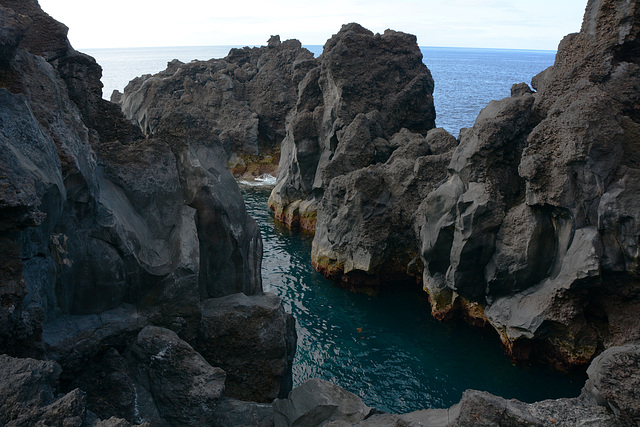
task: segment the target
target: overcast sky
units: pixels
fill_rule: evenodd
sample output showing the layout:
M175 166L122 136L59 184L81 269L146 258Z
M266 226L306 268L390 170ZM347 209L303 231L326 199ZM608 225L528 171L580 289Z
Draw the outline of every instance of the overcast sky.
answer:
M563 35L579 31L587 0L406 0L402 1L380 0L249 0L231 1L202 0L38 0L45 11L69 27L69 38L74 48L236 45L264 45L271 34L279 34L282 40L296 38L306 45L321 45L345 23L357 22L375 32L382 32L388 28L417 35L419 46L508 48L555 50Z

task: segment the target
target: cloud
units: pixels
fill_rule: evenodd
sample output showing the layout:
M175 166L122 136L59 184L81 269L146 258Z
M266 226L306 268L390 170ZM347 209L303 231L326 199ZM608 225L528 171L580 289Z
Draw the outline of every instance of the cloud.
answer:
M282 38L298 38L305 44L322 44L345 23L357 22L377 33L389 28L418 35L419 44L427 46L489 47L555 49L563 35L579 30L586 0L539 0L535 2L518 0L436 0L404 0L395 2L376 0L299 0L226 2L194 0L113 0L99 3L85 0L39 0L43 9L70 28L69 37L75 48L111 47L211 45L263 45L271 34L280 34Z

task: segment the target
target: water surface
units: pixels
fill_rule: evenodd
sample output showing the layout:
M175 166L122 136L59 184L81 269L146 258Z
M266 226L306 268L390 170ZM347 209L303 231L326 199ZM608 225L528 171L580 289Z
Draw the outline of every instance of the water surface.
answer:
M502 351L496 334L486 331L480 331L460 322L440 322L432 319L425 292L411 290L385 291L376 296L351 293L336 286L314 270L310 261L311 239L277 225L267 207L268 189L257 187L242 187L249 213L255 218L260 226L264 243L263 284L265 291L276 293L283 298L285 309L293 314L297 322L298 346L293 369L295 386L314 376L329 380L359 395L367 405L389 412L406 412L420 409L449 407L459 401L465 389L484 390L508 398L516 398L529 402L551 398L578 396L585 380L585 375L567 376L543 367L515 367Z

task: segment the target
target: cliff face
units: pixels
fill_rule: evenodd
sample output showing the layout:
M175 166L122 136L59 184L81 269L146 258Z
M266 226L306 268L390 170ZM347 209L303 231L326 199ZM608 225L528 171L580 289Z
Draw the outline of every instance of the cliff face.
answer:
M508 351L516 358L545 358L561 366L587 364L602 348L639 340L640 313L638 256L640 231L638 193L638 95L638 28L640 8L634 1L592 1L588 4L581 32L567 36L560 45L554 66L533 78L534 94L522 85L514 86L511 98L492 102L482 111L471 129L463 130L449 167L450 179L428 196L417 212L416 229L422 245L425 289L430 293L434 314L442 318L455 309L471 305L478 308L475 314L498 330Z
M403 128L424 134L435 125L435 113L432 96L433 80L422 60L422 55L417 45L415 36L389 30L382 34L375 35L357 24L347 24L327 42L315 68L308 73L300 84L298 99L287 125L287 134L282 144L282 152L276 184L269 201L269 206L274 210L276 218L292 227L300 227L312 232L315 228L316 216L324 193L333 178L370 165L385 162L396 147L390 137Z
M320 67L309 72L300 87L298 104L292 114L277 181L269 203L280 220L316 229L311 258L319 271L352 287L388 285L411 276L420 278L431 299L433 315L441 319L461 314L475 323L495 327L509 353L516 359L542 358L561 368L584 365L605 348L640 339L640 289L638 255L640 248L640 207L638 200L640 138L638 44L640 8L634 1L589 1L581 32L567 36L560 45L554 66L532 79L536 93L525 84L514 85L511 97L493 102L481 111L473 127L461 130L457 143L442 130L429 130L428 108L402 109L416 101L388 108L374 102L393 98L380 95L369 84L375 77L361 82L358 77L370 68L360 65L357 55L338 56L355 40L382 40L389 35L372 37L360 29L347 27L326 44ZM388 90L406 95L392 99L427 100L430 93L400 89L391 84ZM420 126L398 120L397 111L410 111L413 118L425 118ZM426 87L426 73L418 74L406 88ZM358 102L352 94L366 94L367 101ZM355 76L342 88L342 75ZM389 138L403 126L408 128Z
M166 70L155 75L147 75L136 78L129 83L122 94L114 92L112 100L120 104L125 115L139 127L145 135L154 135L173 131L177 128L188 127L202 139L217 140L222 145L228 158L231 171L236 175L254 176L263 173L275 173L279 157L280 144L285 134L285 120L297 97L297 86L309 69L315 66L313 55L296 40L280 41L279 36L273 36L265 47L254 48L232 49L226 58L183 64L176 60L169 63Z
M124 352L145 325L169 328L192 345L207 338L202 328L212 314L203 307L208 299L243 293L250 299L243 311L245 317L260 316L254 307L262 306L261 264L262 244L256 222L247 215L240 192L228 168L224 147L218 140L183 124L193 121L188 111L160 120L157 133L148 139L122 115L118 106L101 99L101 69L92 58L73 50L66 39L67 28L42 12L35 0L6 0L0 8L0 231L0 353L49 359L62 365L61 381L71 388L81 373L93 370L108 351ZM296 345L293 324L278 300L270 302L268 323L282 339L263 344L275 361L271 371L253 376L249 366L238 367L243 356L228 350L225 362L243 374L244 389L235 395L268 401L290 388L290 365ZM211 341L226 347L228 336Z

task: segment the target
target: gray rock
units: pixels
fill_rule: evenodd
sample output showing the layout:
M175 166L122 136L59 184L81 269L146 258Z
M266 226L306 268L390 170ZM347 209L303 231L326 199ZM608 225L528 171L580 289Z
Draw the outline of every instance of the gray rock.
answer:
M310 379L291 391L286 399L277 399L272 403L275 413L274 419L276 427L293 425L303 427L320 426L327 422L336 420L351 423L356 423L367 417L372 409L366 406L359 397L327 381L318 379Z
M640 422L640 363L640 345L629 344L621 347L613 347L602 353L592 362L587 371L589 378L582 392L599 404L613 411L618 421L625 426Z
M293 316L284 312L280 298L272 294L265 294L250 296L235 294L229 296L206 300L202 306L202 319L195 348L214 366L220 366L227 374L225 395L236 399L268 403L277 397L284 397L292 388L292 365L296 347L296 336Z
M435 126L435 111L433 105L433 79L424 64L414 36L389 30L382 34L373 34L356 23L346 25L326 43L317 68L310 70L300 84L298 98L287 128L287 135L283 141L276 185L268 202L277 219L291 226L313 231L315 227L315 213L324 191L333 177L350 172L375 163L386 161L394 148L386 141L403 128L423 134ZM301 202L309 199L313 201L301 209Z
M215 408L215 419L214 426L243 426L270 427L274 425L274 410L270 404L264 404L253 402L249 402L228 398L221 398Z
M214 408L224 389L225 374L223 370L212 366L188 344L180 339L173 331L148 325L140 333L128 352L128 356L136 382L136 389L143 388L150 394L161 418L171 425L204 425L212 423L214 419ZM141 404L139 417L143 420L153 423L157 422L153 415L142 412L147 408Z
M274 162L281 141L284 137L286 116L293 107L297 96L297 86L306 72L315 62L313 55L296 40L281 42L279 36L272 36L267 46L256 48L232 49L226 58L206 61L193 61L186 65L176 60L169 63L166 70L157 74L142 76L131 81L122 94L117 93L112 99L120 104L125 115L137 125L147 135L157 135L179 131L175 126L177 117L181 118L179 125L190 132L193 138L203 140L216 140L222 145L234 174L274 172L275 168Z
M55 425L82 426L85 419L85 394L77 388L65 395L59 395L59 387L58 382L61 371L60 365L51 361L40 361L32 359L20 359L0 354L0 424L10 426Z
M334 177L326 189L318 211L315 236L312 247L312 259L314 266L326 276L338 279L352 286L375 286L401 281L421 279L422 269L414 230L403 226L411 221L420 201L438 184L446 178L446 167L456 143L454 138L442 129L430 130L426 137L405 130L392 137L390 145L397 148L385 163L376 164ZM442 152L448 148L448 152L432 155L431 146ZM340 158L338 150L329 165ZM360 150L352 150L349 155L354 157Z

